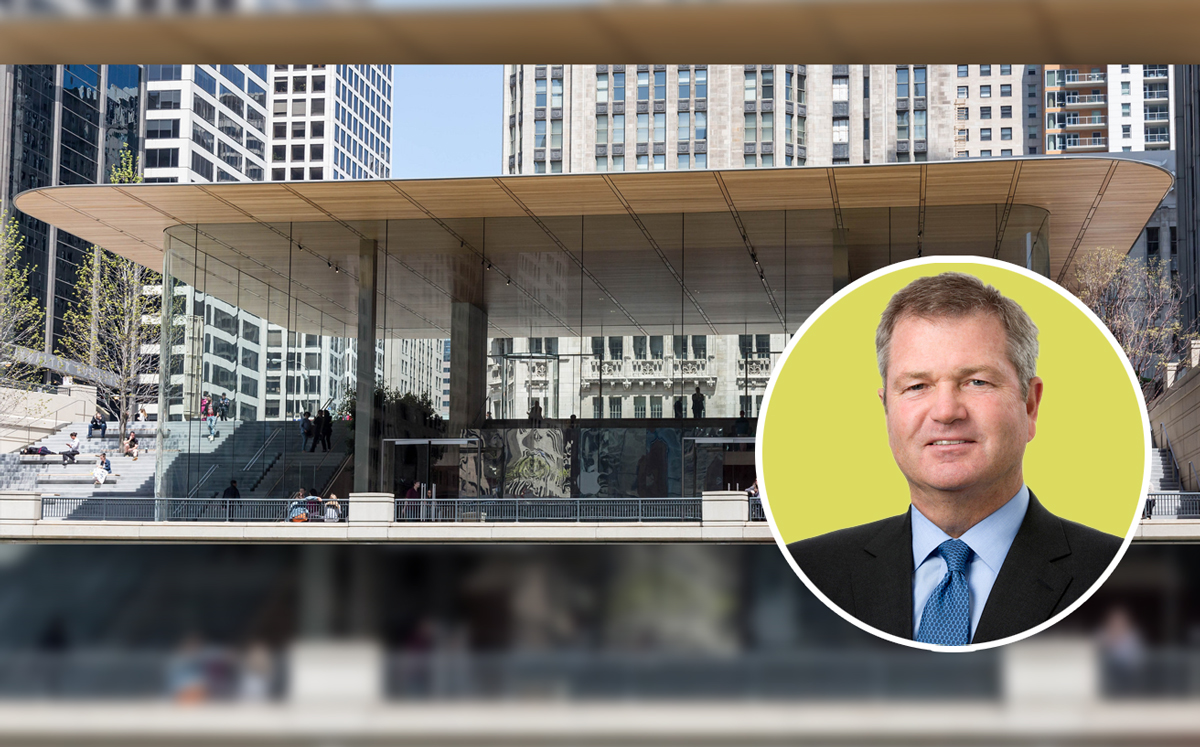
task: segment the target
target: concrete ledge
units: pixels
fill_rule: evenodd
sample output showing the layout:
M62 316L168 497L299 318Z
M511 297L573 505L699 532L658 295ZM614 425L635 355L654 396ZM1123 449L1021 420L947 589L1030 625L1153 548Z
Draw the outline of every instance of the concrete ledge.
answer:
M37 475L37 482L39 485L44 484L52 485L75 484L93 484L94 478L90 471L86 473L73 472L53 473L42 473ZM120 476L119 473L112 473L107 476L105 484L113 484L119 481Z
M1145 520L1140 523L1135 534L1134 541L1142 543L1159 542L1200 543L1200 520L1192 519L1170 519L1166 520Z

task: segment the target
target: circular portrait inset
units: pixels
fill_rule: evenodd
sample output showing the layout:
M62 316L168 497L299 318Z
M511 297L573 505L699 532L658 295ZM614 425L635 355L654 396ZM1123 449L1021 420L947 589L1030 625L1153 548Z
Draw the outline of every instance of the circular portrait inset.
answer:
M825 603L855 625L890 640L932 650L971 651L1017 640L1051 625L1084 602L1112 571L1131 541L1148 484L1150 441L1144 401L1130 365L1109 332L1089 310L1063 288L1027 270L991 259L938 257L895 264L852 283L816 310L791 340L769 383L759 424L757 457L763 503L777 542L800 579Z

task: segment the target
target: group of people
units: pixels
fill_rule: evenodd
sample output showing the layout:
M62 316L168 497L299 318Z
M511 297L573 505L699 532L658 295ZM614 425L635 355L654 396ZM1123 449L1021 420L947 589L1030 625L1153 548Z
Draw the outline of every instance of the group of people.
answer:
M331 493L328 498L324 499L317 495L308 493L305 488L299 488L289 502L288 507L287 522L312 522L321 519L328 523L335 523L341 521L341 506L336 494Z
M82 445L77 432L71 432L66 443L66 448L61 454L64 468L70 464L75 464ZM126 456L131 456L135 462L139 454L139 441L136 433L132 429L121 443L122 453ZM101 452L100 457L107 461L105 452ZM91 438L91 431L89 430L89 438ZM111 474L111 467L107 471Z
M332 425L332 416L328 410L320 410L316 418L312 418L310 412L304 411L299 427L302 438L302 450L314 452L317 445L321 444L324 452L328 452L331 447Z
M208 427L208 438L211 443L216 436L216 420L226 421L231 402L226 394L222 394L219 400L214 396L210 396L208 392L203 392L200 411Z

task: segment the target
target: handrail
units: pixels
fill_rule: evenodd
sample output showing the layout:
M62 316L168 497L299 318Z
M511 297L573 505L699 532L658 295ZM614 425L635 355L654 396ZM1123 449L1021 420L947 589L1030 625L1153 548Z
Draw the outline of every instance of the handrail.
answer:
M1190 460L1188 461L1189 467L1193 480L1194 484L1200 486L1200 480L1197 479L1197 474L1195 469ZM1181 479L1180 487L1183 488L1182 481Z
M269 444L282 432L282 428L276 428L268 438L264 442L242 469L243 472L248 471L254 463L262 457Z
M23 429L25 434L25 441L28 442L30 430L33 428L33 423L37 421L53 420L52 431L56 431L62 425L70 424L72 420L66 420L59 422L58 414L67 409L78 408L82 402L77 400L63 405L55 410L48 416L20 415L18 419L25 418L29 421L24 426L16 425L6 430L0 431L0 433L7 436L17 432ZM83 415L87 416L86 411ZM87 409L86 404L84 409Z
M216 470L218 466L217 464L213 464L206 472L204 475L196 484L188 494L189 499L193 498L199 491L202 486Z
M1181 472L1168 436L1165 429L1165 424L1160 420L1160 428L1162 432L1162 437L1171 458L1172 465L1175 471L1175 476L1180 476Z
M322 488L319 494L327 497L333 485L341 476L353 458L353 452L344 454L342 461L331 477Z

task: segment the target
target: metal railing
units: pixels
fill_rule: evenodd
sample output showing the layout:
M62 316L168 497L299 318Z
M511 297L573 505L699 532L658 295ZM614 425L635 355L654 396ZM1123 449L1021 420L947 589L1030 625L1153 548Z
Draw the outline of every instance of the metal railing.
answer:
M1075 138L1069 139L1065 142L1067 149L1079 147L1106 147L1106 137L1089 137L1087 138Z
M1144 99L1154 100L1161 99L1169 99L1169 91L1165 90L1144 90Z
M1180 480L1180 484L1182 484L1182 474L1171 443L1165 428L1165 423L1160 421L1159 429L1161 436L1158 443L1158 448L1165 448L1168 450L1176 479Z
M1170 143L1170 137L1169 133L1147 133L1145 137L1145 143Z
M1089 94L1087 95L1071 96L1065 97L1065 105L1069 106L1078 105L1103 104L1106 103L1106 94Z
M1106 73L1099 72L1093 73L1077 73L1073 74L1069 73L1064 76L1064 80L1066 84L1094 83L1103 83L1106 79Z
M1144 117L1145 121L1169 121L1170 117L1169 112L1146 112Z
M1177 519L1200 519L1200 492L1152 492L1148 494L1142 518L1154 520Z
M233 522L287 522L291 513L292 501L288 499L230 499L218 498L196 499L160 498L57 497L43 496L41 500L41 519L60 519L72 521L127 521L150 522L154 521ZM325 508L323 502L312 500L304 503L310 522L324 523ZM347 521L349 502L343 498L339 503L338 522Z
M634 498L612 499L518 498L476 498L442 499L398 498L395 502L395 521L404 523L419 522L468 522L485 523L508 522L633 522L654 521L698 522L702 520L702 500L697 498Z
M766 522L766 517L765 512L760 498L754 497L749 499L749 521L759 521Z
M861 698L975 700L1000 697L1000 657L994 652L980 652L969 657L934 657L911 651L824 650L745 652L725 656L697 653L578 651L471 653L448 651L429 654L394 654L388 657L385 670L385 691L390 698L433 699L549 698L578 700L741 699L795 699L824 700Z
M1143 77L1152 79L1165 78L1169 76L1168 66L1164 65L1145 65L1143 69Z

